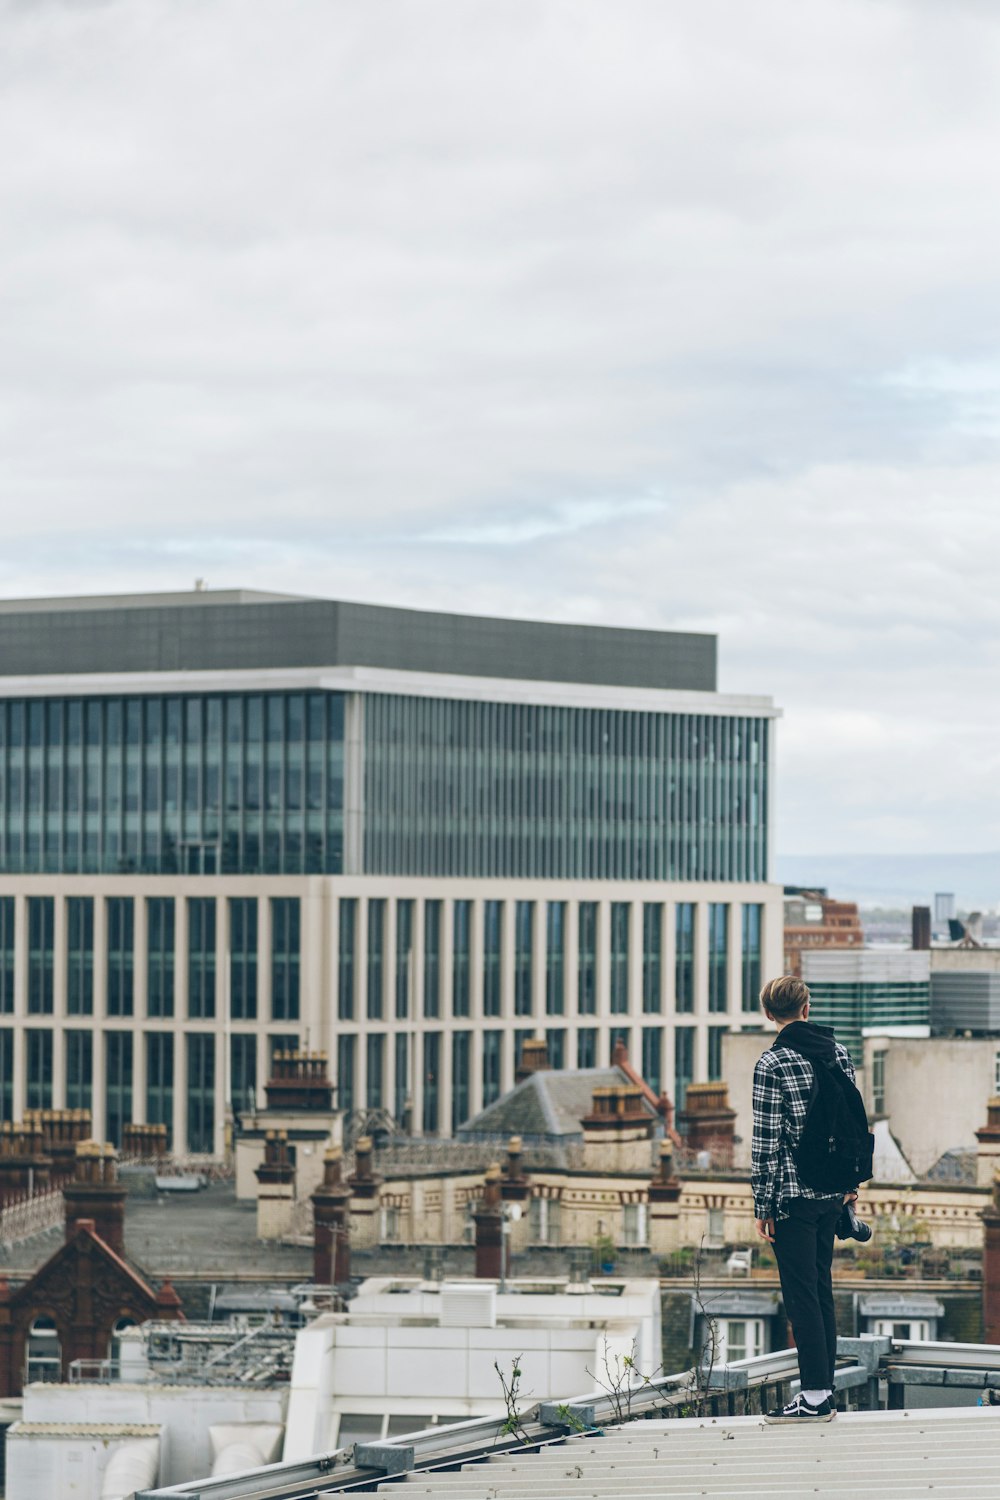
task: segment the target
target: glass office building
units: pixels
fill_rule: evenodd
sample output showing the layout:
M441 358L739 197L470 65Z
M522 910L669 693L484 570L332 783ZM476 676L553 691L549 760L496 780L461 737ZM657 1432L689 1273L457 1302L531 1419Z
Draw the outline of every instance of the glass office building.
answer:
M363 745L347 800L363 809L362 868L355 873L430 876L644 880L762 880L767 866L767 717L651 712L478 702L368 693L354 707ZM344 874L345 778L343 692L13 698L0 703L0 869L8 873L273 874Z
M444 1133L510 1084L523 1038L546 1035L554 1059L606 1062L616 1036L668 1092L711 1074L720 1024L751 1025L761 971L781 959L781 897L768 880L772 703L717 694L712 637L475 619L253 594L198 595L0 603L0 1049L0 1116L13 1118L30 1105L90 1102L98 1133L117 1139L129 1119L166 1123L179 1153L218 1152L227 1110L245 1107L268 1077L273 1051L302 1043L327 1050L344 1107L398 1107L428 1133Z

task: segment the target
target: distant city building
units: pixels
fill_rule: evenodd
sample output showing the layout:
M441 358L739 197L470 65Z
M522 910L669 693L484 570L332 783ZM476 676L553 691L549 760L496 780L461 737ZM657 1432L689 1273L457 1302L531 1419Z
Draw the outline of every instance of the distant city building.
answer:
M717 1079L725 1028L756 1022L760 979L781 963L781 892L768 881L773 702L717 692L715 637L466 617L238 592L3 602L0 614L0 1119L57 1106L92 1108L96 1135L118 1143L129 1121L165 1124L178 1154L221 1154L227 1117L252 1109L277 1055L313 1048L327 1053L341 1111L382 1111L416 1133L447 1135L510 1087L524 1040L544 1037L554 1066L606 1066L621 1039L654 1090L682 1094L689 1083Z
M934 894L934 921L936 927L945 927L949 921L955 917L956 913L955 894L942 892Z
M859 949L854 952L804 952L802 974L812 996L811 1020L835 1027L838 1039L859 1056L863 1034L870 1028L888 1029L902 1035L929 1035L930 1005L930 952L901 949Z
M1000 1036L1000 948L963 945L932 948L931 955L931 1023L933 1031L944 1033L969 1033L979 1036Z
M785 887L784 908L784 972L802 977L802 957L804 953L825 949L841 949L860 948L864 943L864 932L856 903L830 899L825 890Z

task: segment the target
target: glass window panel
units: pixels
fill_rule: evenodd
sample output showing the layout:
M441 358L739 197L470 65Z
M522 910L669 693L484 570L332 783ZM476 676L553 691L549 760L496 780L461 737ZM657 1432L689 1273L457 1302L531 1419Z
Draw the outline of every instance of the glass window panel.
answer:
M254 1020L258 1013L258 903L255 897L230 898L229 908L230 922L230 995L231 1015L234 1020Z
M368 909L367 1015L369 1019L382 1019L384 1006L385 907L385 898L369 899Z
M347 1118L354 1112L356 1099L356 1038L352 1035L340 1035L337 1040L337 1094L338 1106Z
M466 1018L470 1013L470 963L471 941L471 902L466 899L453 902L453 1016Z
M471 1031L457 1031L452 1034L452 1110L451 1126L453 1134L470 1117L471 1083Z
M93 1078L93 1033L88 1030L67 1029L65 1033L66 1105L68 1109L91 1109L93 1102L92 1090Z
M51 1014L53 1010L54 928L54 897L29 897L27 902L28 922L28 1014Z
M174 1086L174 1035L168 1032L149 1032L145 1036L146 1056L146 1121L151 1124L166 1125L169 1143L173 1130Z
M675 917L676 931L675 962L675 1009L680 1014L689 1014L694 1012L694 945L695 911L694 903L682 902L677 904Z
M300 974L301 910L299 897L271 899L272 937L272 1019L284 1021L300 1019Z
M495 1101L500 1096L503 1032L490 1030L483 1033L483 1061L482 1065L483 1103L484 1108Z
M413 937L413 921L414 903L410 898L396 901L396 965L395 988L395 1015L400 1019L408 1017L410 1013L410 993L412 981Z
M257 1077L257 1039L254 1034L233 1033L230 1043L230 1095L234 1116L253 1111L256 1107Z
M659 1014L662 1008L663 909L663 903L643 903L643 1013L648 1014Z
M193 1154L211 1154L214 1149L215 1063L215 1036L210 1034L188 1034L186 1038L187 1064L187 1150Z
M566 903L562 901L547 902L546 914L546 1013L553 1016L565 1014L565 943Z
M441 984L441 944L443 903L439 900L428 900L424 907L424 987L423 1008L425 1018L436 1018L440 1016Z
M147 1009L149 1017L164 1018L174 1015L175 935L175 903L173 898L147 897Z
M613 902L611 906L611 968L610 1009L612 1014L624 1014L628 1013L630 908L627 903Z
M483 1015L495 1017L501 1014L501 989L503 922L503 902L488 899L483 905L484 930L483 937Z
M597 976L597 902L580 902L578 908L578 1013L586 1015L596 1014Z
M132 1016L134 1007L134 902L132 897L106 898L107 946L107 1011L110 1016Z
M728 1009L728 920L729 906L723 903L710 903L708 907L708 933L709 943L708 966L708 1008L710 1012L722 1012Z
M514 1006L515 1016L531 1016L533 1009L533 956L535 904L529 901L517 901L515 908L515 947Z
M67 1010L70 1015L91 1015L93 1011L94 938L94 900L89 897L68 897L66 904L67 926Z
M441 1034L436 1032L426 1032L422 1037L423 1055L423 1099L422 1130L425 1135L438 1135L441 1127L440 1104Z
M207 1019L215 1016L216 960L216 903L214 898L192 897L187 902L188 936L188 1015L193 1019Z
M15 899L11 896L0 897L0 1014L12 1014L14 1009L15 951Z
M26 1104L29 1109L43 1109L52 1107L53 1051L53 1032L48 1029L29 1028L26 1032Z
M756 1013L759 1008L759 996L762 985L761 966L761 951L762 905L758 903L749 903L742 906L742 960L741 983L742 1009L745 1013Z
M385 1096L385 1035L380 1033L369 1033L366 1038L367 1096L366 1104L368 1109L379 1109L384 1106Z
M110 1031L105 1034L105 1098L107 1139L116 1146L121 1145L125 1125L132 1121L133 1036L130 1031Z
M338 1018L342 1020L353 1020L355 1013L357 928L357 898L341 898L339 902L338 969Z

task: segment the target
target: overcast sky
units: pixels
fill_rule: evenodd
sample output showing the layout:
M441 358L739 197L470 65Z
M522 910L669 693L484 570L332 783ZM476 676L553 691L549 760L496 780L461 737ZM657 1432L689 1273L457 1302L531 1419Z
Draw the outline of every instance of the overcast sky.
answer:
M722 689L772 694L786 711L780 730L779 848L786 852L1000 849L1000 6L982 0L351 0L0 0L0 596L241 585L467 611L719 632Z

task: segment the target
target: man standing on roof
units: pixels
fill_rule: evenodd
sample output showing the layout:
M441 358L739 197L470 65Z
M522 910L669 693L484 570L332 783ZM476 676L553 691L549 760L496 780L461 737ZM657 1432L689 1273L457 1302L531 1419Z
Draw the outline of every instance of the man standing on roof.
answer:
M832 1285L832 1258L835 1235L869 1240L872 1230L856 1218L853 1211L857 1182L864 1180L863 1147L857 1138L867 1125L849 1052L835 1040L832 1030L809 1023L810 993L803 981L788 975L769 981L759 995L765 1015L779 1027L779 1035L755 1065L753 1088L752 1182L757 1234L774 1246L785 1309L795 1336L800 1370L800 1392L786 1406L766 1414L769 1422L829 1421L835 1414L833 1395L837 1335ZM817 1134L835 1150L834 1133L849 1140L857 1170L845 1170L837 1157L817 1170L812 1136Z

